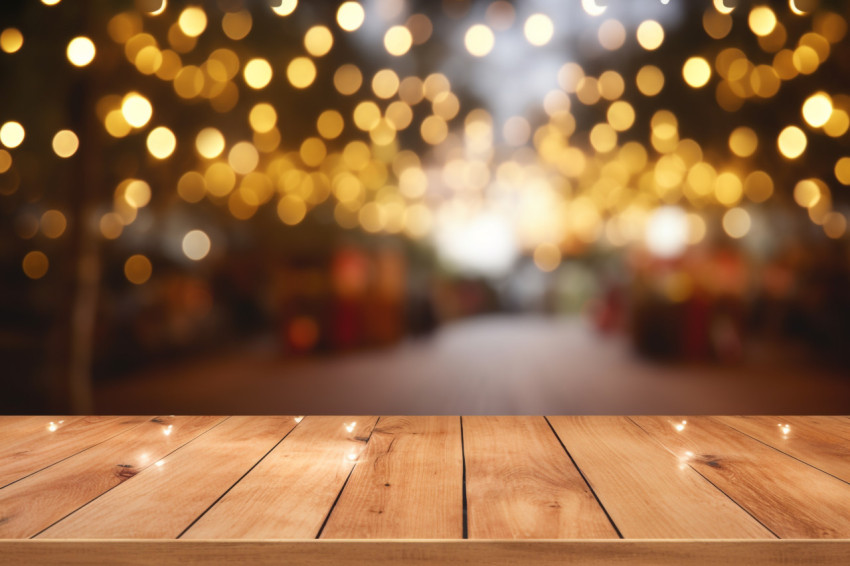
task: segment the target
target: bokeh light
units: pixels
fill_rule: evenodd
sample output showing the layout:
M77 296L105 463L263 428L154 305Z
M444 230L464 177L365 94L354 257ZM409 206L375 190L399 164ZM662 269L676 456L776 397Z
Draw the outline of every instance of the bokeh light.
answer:
M346 1L341 4L337 11L336 17L338 25L345 31L351 32L360 28L365 19L365 12L361 4L355 1Z
M211 242L209 237L204 231L195 229L186 233L182 240L182 249L187 258L195 261L199 261L207 256L211 248Z
M528 42L535 46L542 46L547 44L552 39L554 32L554 26L551 19L546 15L539 12L528 17L525 22L523 28L524 35Z
M16 148L22 143L25 137L25 131L23 127L19 122L13 121L9 121L0 126L0 141L6 148Z
M124 264L124 274L128 281L136 285L141 285L147 282L150 278L153 272L153 267L149 259L145 256L141 254L136 254L129 257Z
M796 159L805 151L807 144L807 138L804 132L799 128L795 126L788 126L781 131L777 139L777 143L780 153L785 157L791 159Z
M464 44L469 53L477 57L484 57L492 51L495 41L495 37L490 28L482 24L475 24L468 29L464 38Z
M26 276L31 279L40 279L47 274L49 266L49 261L46 255L40 251L31 251L25 255L22 261L22 268Z
M94 43L88 37L80 36L72 39L68 44L66 52L67 58L74 66L81 67L86 66L92 62L95 56L96 51Z
M14 53L20 50L24 42L23 34L16 28L12 28L11 27L3 30L0 34L0 49L6 53Z

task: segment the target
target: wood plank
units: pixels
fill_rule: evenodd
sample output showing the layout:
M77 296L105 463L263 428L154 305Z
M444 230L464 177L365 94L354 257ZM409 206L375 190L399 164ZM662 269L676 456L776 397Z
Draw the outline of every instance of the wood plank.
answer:
M850 426L850 422L845 424L841 419L827 417L816 425L809 417L779 416L742 416L740 417L717 417L716 419L785 453L850 483Z
M262 417L234 416L133 477L133 481L124 482L43 532L37 538L175 538L232 486L283 438L296 424L293 417L278 416ZM113 520L120 515L121 521Z
M768 531L677 457L662 447L626 417L608 417L552 416L549 421L606 510L625 538L697 538L704 539L727 538L773 538Z
M850 538L850 485L775 450L709 417L687 418L687 425L678 430L674 425L682 420L663 417L633 417L634 421L670 450L686 459L689 466L700 473L781 538ZM685 451L689 451L694 455L686 456Z
M489 416L469 416L462 419L463 442L466 477L468 535L470 539L503 539L526 538L548 539L567 538L619 538L616 532L592 493L543 417Z
M226 538L231 539L258 538L315 538L350 472L355 465L378 417L322 416L308 416L303 419L295 429L244 478L190 528L181 538L188 539Z
M353 471L350 479L332 512L322 533L321 538L431 538L450 539L463 537L463 460L459 417L437 416L382 417L374 430L360 464Z
M276 566L283 564L297 564L303 566L393 566L400 564L421 566L486 564L494 566L556 565L609 566L680 566L687 563L705 566L804 564L808 566L846 566L850 542L829 540L791 541L774 540L694 541L632 541L626 540L586 541L338 541L80 541L32 540L0 542L0 564L39 566L53 566L58 563L69 566L109 565L144 566L155 564L163 566L219 564L231 565Z
M3 441L0 447L0 487L4 487L13 482L93 446L142 423L151 417L138 416L120 417L111 416L61 417L31 417L19 422L17 427L5 426L3 433Z
M89 449L0 490L0 538L16 538L31 537L108 490L128 479L221 421L223 417L208 417L166 417L151 419L138 426L115 436Z
M48 429L52 422L55 428L83 418L82 416L31 415L21 416L0 415L0 450L5 450L9 445L17 443L29 435L40 436Z

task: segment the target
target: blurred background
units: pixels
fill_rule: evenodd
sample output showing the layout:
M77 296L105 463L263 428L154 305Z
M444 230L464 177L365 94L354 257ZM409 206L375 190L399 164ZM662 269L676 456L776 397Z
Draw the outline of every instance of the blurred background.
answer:
M0 411L79 413L847 413L850 409L850 264L847 229L850 182L850 45L847 2L824 0L774 2L663 0L370 0L339 2L283 0L131 1L9 0L0 11Z

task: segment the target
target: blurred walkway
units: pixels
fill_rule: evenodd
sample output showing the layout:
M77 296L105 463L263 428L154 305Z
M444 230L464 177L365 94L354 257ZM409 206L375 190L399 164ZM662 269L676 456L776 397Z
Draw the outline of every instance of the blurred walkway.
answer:
M808 369L790 359L760 354L760 358L737 366L658 364L636 358L622 337L598 336L583 320L529 316L497 316L472 319L445 326L429 338L411 340L390 349L316 358L288 359L270 344L260 344L101 385L95 395L98 413L350 414L740 414L744 413L781 414L850 413L850 377L821 369Z

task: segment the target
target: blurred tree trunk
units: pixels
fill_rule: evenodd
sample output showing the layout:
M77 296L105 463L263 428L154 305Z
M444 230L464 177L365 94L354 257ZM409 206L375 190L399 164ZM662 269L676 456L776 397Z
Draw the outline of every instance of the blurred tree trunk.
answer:
M102 263L97 215L101 195L103 179L102 169L105 165L103 134L95 112L96 95L107 71L97 58L88 69L81 70L67 97L66 110L70 127L78 136L80 145L77 154L73 158L72 176L67 180L65 196L68 208L69 246L64 268L68 288L60 290L64 299L59 313L56 352L51 369L51 410L62 413L91 414L94 410L92 375L95 327L98 310ZM80 7L80 18L91 37L98 37L92 6L87 4L85 8Z

